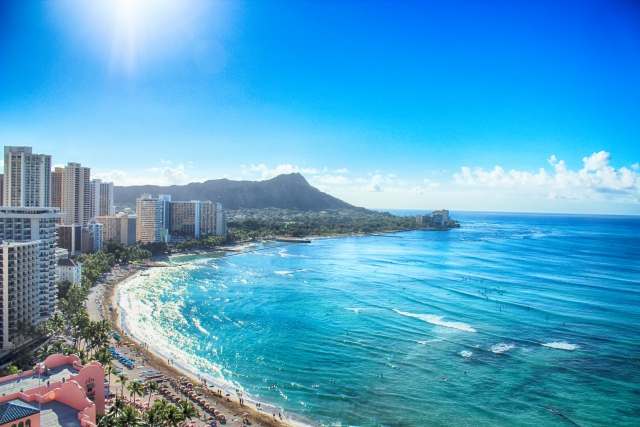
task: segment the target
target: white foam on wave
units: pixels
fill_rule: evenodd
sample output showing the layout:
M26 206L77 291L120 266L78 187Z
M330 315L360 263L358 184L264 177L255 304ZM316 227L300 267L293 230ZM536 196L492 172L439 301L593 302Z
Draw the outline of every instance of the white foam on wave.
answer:
M280 275L292 275L293 272L291 271L274 271L275 274Z
M305 255L299 255L291 254L286 251L286 249L283 249L278 252L278 254L283 258L307 258L307 256Z
M564 350L571 351L575 350L580 347L577 345L564 342L553 342L549 343L541 344L543 346L551 348Z
M201 326L200 320L196 318L192 318L192 321L194 325L199 331L208 336L211 334L205 329Z
M459 355L466 358L470 358L473 354L472 352L467 350L462 350L464 351L459 352Z
M491 347L491 351L494 353L499 354L503 353L515 348L516 346L515 344L509 343L499 343L497 344L496 344Z
M478 332L470 326L464 323L460 322L448 322L442 321L444 316L440 316L429 314L416 314L407 312L403 312L396 309L392 309L397 313L405 316L419 319L431 324L444 327L461 330L462 331L476 333L474 332Z
M362 309L360 308L346 308L346 310L352 311L356 313L357 314L359 314L359 311Z

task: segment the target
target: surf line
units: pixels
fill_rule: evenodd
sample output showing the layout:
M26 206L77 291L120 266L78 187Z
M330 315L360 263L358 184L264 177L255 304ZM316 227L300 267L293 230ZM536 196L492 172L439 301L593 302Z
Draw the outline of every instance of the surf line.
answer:
M569 418L564 414L552 408L539 405L542 407L559 416L565 419L574 425L578 427L580 427L579 424L578 424Z

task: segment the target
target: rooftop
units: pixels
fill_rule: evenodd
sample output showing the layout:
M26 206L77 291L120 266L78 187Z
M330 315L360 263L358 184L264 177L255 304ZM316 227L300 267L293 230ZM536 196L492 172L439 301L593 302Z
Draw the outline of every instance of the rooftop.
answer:
M8 394L21 390L19 389L27 390L38 387L40 385L46 384L47 381L55 382L60 381L64 378L68 378L72 375L76 375L77 373L72 367L72 365L62 365L55 368L51 368L51 376L41 375L39 379L38 375L26 375L15 380L0 382L0 394Z
M38 413L39 411L38 409L18 399L13 399L13 400L0 404L0 424L10 423L11 422Z
M52 401L41 406L41 426L52 427L81 427L81 423L78 417L78 411L71 407L56 401Z
M66 258L65 258L58 260L58 265L62 267L76 267L81 265L82 264L74 260Z

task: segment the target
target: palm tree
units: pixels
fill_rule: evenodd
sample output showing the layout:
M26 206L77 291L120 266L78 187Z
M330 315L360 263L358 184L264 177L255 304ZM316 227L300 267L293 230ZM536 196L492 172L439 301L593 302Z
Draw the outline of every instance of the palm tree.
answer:
M61 333L64 329L64 324L65 326L64 320L60 313L56 311L50 319L49 322L52 332L57 335Z
M113 359L113 356L107 348L105 348L94 354L94 359L100 363L106 370L106 366L110 365Z
M143 413L143 420L146 426L151 427L157 427L162 425L163 419L163 413L154 408L152 408L147 411Z
M199 417L199 412L195 406L192 402L186 399L181 399L177 404L177 408L183 416L185 420L187 419L191 420L195 417Z
M145 386L145 390L149 393L149 405L153 394L158 391L158 383L152 380L150 382L149 380Z
M126 384L128 381L128 376L125 374L127 373L121 373L117 375L118 378L116 382L117 382L122 384L122 388L121 395L124 396L124 388Z
M80 360L83 365L87 364L88 360L88 356L86 352L83 350L78 350L76 353L80 359Z
M137 412L133 407L127 406L122 410L118 419L118 426L123 427L134 427L140 425L140 418Z
M135 399L137 395L142 396L144 392L144 387L141 383L137 381L133 381L128 384L127 389L132 397L132 399L135 403Z
M57 341L53 343L53 354L60 353L64 353L64 352L66 345L65 343L60 341Z
M54 346L49 343L44 343L38 350L37 354L39 359L43 361L49 356L53 354L54 354Z
M109 374L108 375L108 379L109 385L110 388L110 380L111 374L117 374L117 370L112 364L108 364L105 368L105 373Z
M112 417L118 416L121 410L126 406L123 398L119 396L116 396L114 402L112 406L107 413L107 415L114 416Z
M168 402L166 399L162 398L161 400L155 402L153 406L153 408L159 412L160 413L164 413L169 405L168 406Z
M97 351L106 347L109 342L109 331L111 330L111 326L108 321L104 320L93 322L92 329L93 335L91 339L91 345L93 350Z
M169 405L164 412L164 416L163 417L170 427L178 427L179 424L185 420L184 416L182 414L179 409L172 405Z

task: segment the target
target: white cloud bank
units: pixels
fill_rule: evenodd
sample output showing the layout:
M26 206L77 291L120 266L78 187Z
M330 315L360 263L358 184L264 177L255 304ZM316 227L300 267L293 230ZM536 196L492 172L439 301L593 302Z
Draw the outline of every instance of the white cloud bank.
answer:
M506 171L500 166L495 166L493 170L489 171L479 168L462 167L462 173L455 173L453 177L456 184L465 186L506 187L531 192L546 192L548 197L582 200L593 200L612 201L622 203L638 203L640 199L640 174L625 167L617 169L609 165L611 158L609 153L602 151L583 158L584 167L577 171L568 170L564 160L558 160L554 154L547 160L555 170L549 174L543 167L536 173L514 170Z
M241 173L247 175L254 175L250 172L260 172L261 174L260 180L267 180L282 174L299 173L317 174L321 172L319 169L307 167L303 168L289 164L281 164L271 170L264 164L257 165L252 164L248 169L245 165L241 165Z
M121 186L144 185L159 185L163 186L170 185L184 185L195 180L189 178L185 171L184 165L181 164L174 168L168 166L151 168L147 172L153 172L153 175L149 176L136 177L130 176L127 172L115 169L106 173L99 173L93 174L92 178L102 179L103 181L112 182L116 185Z

